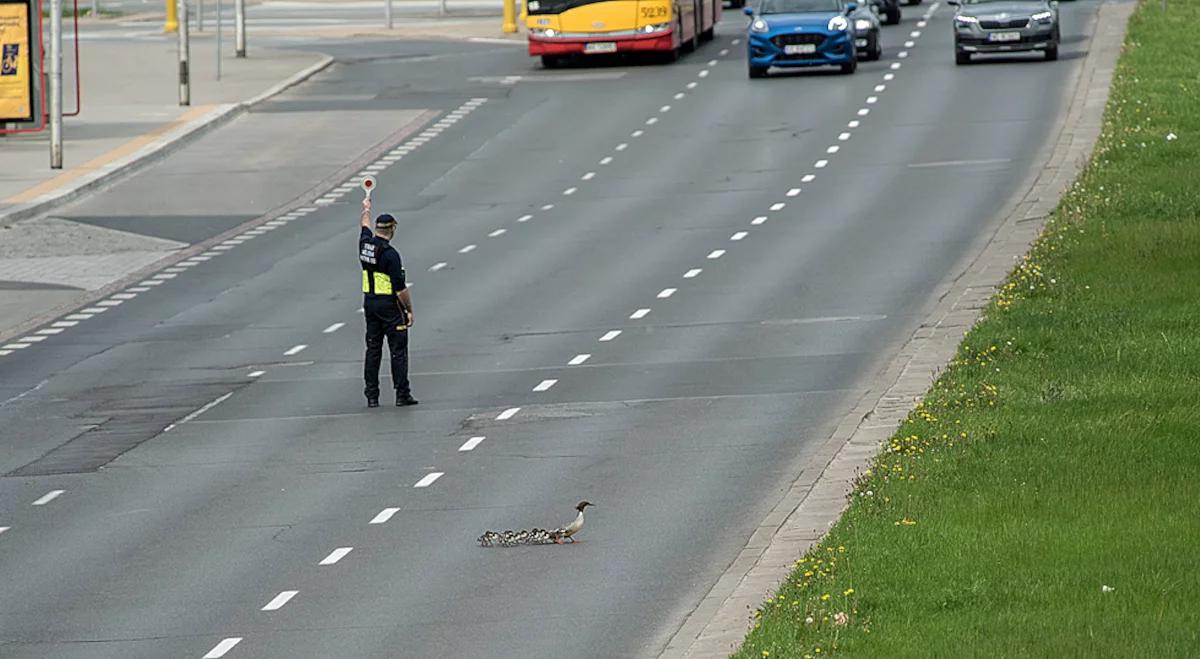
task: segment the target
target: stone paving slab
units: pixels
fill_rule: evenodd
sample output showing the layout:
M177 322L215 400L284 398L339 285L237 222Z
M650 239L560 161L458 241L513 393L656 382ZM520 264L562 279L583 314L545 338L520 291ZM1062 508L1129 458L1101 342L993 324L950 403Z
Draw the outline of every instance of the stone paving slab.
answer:
M974 325L993 293L1041 232L1045 220L1087 161L1100 132L1110 84L1133 5L1132 1L1101 6L1086 58L1052 150L1043 168L1030 177L1024 192L1002 221L997 231L940 298L927 319L876 378L853 411L844 418L827 442L811 458L812 469L806 469L756 532L735 561L686 620L659 656L670 659L725 657L738 648L752 624L752 613L788 576L792 564L826 533L844 510L853 481L929 389L941 368L953 357L965 331Z

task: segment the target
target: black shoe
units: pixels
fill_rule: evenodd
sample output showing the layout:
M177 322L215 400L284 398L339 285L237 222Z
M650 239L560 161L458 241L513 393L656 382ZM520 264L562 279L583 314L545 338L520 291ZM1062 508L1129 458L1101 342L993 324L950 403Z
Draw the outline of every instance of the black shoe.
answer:
M417 405L418 401L410 394L397 394L396 403L394 404L398 407Z
M379 407L379 403L378 398L367 398L367 408L375 408Z

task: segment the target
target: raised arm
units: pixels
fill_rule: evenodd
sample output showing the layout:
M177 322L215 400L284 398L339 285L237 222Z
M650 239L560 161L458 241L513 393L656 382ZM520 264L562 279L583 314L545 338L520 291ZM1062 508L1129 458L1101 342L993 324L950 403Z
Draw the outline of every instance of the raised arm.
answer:
M370 197L365 197L362 203L363 211L362 209L360 226L367 229L371 229L371 220L370 220L372 204Z

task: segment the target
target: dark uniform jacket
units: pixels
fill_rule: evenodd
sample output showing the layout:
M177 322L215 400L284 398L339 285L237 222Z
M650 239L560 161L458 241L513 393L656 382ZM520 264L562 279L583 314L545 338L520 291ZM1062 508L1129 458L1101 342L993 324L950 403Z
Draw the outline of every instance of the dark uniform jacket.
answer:
M389 241L374 235L369 228L363 227L360 234L359 247L359 257L362 270L362 290L364 294L364 303L382 298L395 300L395 295L406 289L406 277L399 252L390 245Z

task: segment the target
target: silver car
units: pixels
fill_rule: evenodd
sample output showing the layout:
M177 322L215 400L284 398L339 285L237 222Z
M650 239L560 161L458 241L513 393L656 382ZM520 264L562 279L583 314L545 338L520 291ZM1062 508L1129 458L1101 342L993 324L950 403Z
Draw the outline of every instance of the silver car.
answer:
M1060 37L1058 5L1054 0L948 0L958 8L953 20L955 39L956 65L969 64L974 53L1006 53L1032 51L1042 51L1046 60L1057 60Z

